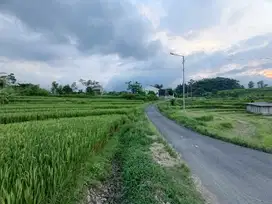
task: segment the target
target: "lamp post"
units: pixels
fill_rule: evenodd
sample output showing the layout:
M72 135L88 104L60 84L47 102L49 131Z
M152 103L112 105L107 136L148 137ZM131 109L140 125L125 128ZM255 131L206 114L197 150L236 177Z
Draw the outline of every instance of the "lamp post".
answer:
M176 56L182 57L182 63L183 67L182 65L183 75L183 84L182 82L183 86L183 109L185 112L185 71L184 67L185 61L185 56L184 55L180 55L172 52L170 52L171 55Z

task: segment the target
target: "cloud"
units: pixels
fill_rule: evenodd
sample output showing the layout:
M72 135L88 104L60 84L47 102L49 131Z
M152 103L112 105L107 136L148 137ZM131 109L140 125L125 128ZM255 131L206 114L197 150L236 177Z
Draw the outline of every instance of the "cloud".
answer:
M92 0L93 1L75 0L62 1L54 0L45 1L27 0L23 1L19 0L12 0L0 3L0 12L9 15L15 16L22 26L26 25L26 29L40 34L44 37L51 43L55 45L71 44L72 38L76 47L79 51L88 54L98 53L103 54L113 54L117 53L122 57L133 57L137 59L146 59L151 56L155 55L161 46L159 41L152 41L150 34L151 34L150 25L148 21L144 21L141 15L133 8L131 4L125 1L116 2L114 1ZM53 57L44 51L44 60ZM24 41L20 41L21 43L14 44L13 47L20 46ZM33 52L35 52L37 48L33 47ZM26 43L24 44L31 49L30 43L29 47ZM11 44L7 40L5 44ZM30 53L32 50L25 50ZM5 45L2 41L1 45Z
M270 78L272 78L272 70L264 70L263 73L264 76Z
M159 0L122 0L118 1L104 0L50 0L46 1L30 0L0 0L0 72L14 72L19 80L38 83L47 88L54 79L62 83L70 83L81 78L99 80L107 89L125 89L125 82L131 80L139 81L147 85L155 83L163 83L166 87L178 85L182 80L181 59L169 55L169 50L185 55L186 80L207 77L223 76L236 78L245 84L251 79L265 79L267 83L272 84L271 73L272 33L272 25L267 19L271 18L272 3L264 0L237 0L206 0L189 0L181 1L171 0L167 1Z
M184 0L182 1L170 0L168 1L161 1L165 10L169 15L163 16L161 25L163 29L168 29L177 34L182 35L193 30L199 30L213 26L219 23L220 19L219 17L222 10L221 6L217 0L205 0L207 1L199 0Z

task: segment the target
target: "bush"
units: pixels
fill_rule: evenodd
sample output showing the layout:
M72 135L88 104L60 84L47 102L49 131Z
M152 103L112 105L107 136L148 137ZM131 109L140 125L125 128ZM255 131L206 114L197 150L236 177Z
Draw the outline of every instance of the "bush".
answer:
M176 101L175 99L171 99L170 103L173 107L174 105L175 107Z
M129 100L145 100L145 96L137 94L127 93L123 94L122 93L122 98Z
M28 96L48 96L50 92L45 89L39 87L39 85L29 84L20 84L14 87L14 88L17 93L21 95Z
M207 121L211 121L215 118L211 115L203 115L205 116L198 117L195 119L202 121L209 122Z
M0 104L8 104L12 98L14 94L14 90L10 87L2 89L0 89Z
M229 129L233 128L233 125L231 123L227 122L222 122L224 123L220 123L220 126L223 128Z
M155 95L147 95L146 98L147 101L154 101L158 100L158 97Z

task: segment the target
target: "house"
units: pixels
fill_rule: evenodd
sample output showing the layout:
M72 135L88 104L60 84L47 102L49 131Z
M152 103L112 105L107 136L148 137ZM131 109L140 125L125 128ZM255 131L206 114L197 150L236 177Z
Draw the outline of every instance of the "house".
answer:
M95 94L100 95L102 95L104 91L102 86L98 84L98 85L93 86L92 89L95 93Z
M153 86L150 85L146 87L145 86L144 90L147 95L150 91L151 91L155 93L157 97L158 95L159 97L159 89Z
M266 115L272 115L272 103L264 102L256 102L254 103L248 103L246 108L248 112L259 114Z

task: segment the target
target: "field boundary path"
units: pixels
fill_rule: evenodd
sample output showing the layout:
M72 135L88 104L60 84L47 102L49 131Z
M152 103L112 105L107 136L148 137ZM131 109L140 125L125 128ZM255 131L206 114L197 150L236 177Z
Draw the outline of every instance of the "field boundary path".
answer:
M242 147L212 138L201 135L179 125L173 121L165 117L159 112L155 106L147 106L146 111L147 115L152 122L176 151L180 153L190 168L192 172L200 181L204 189L205 189L215 197L216 203L225 204L272 204L272 154L270 154Z

